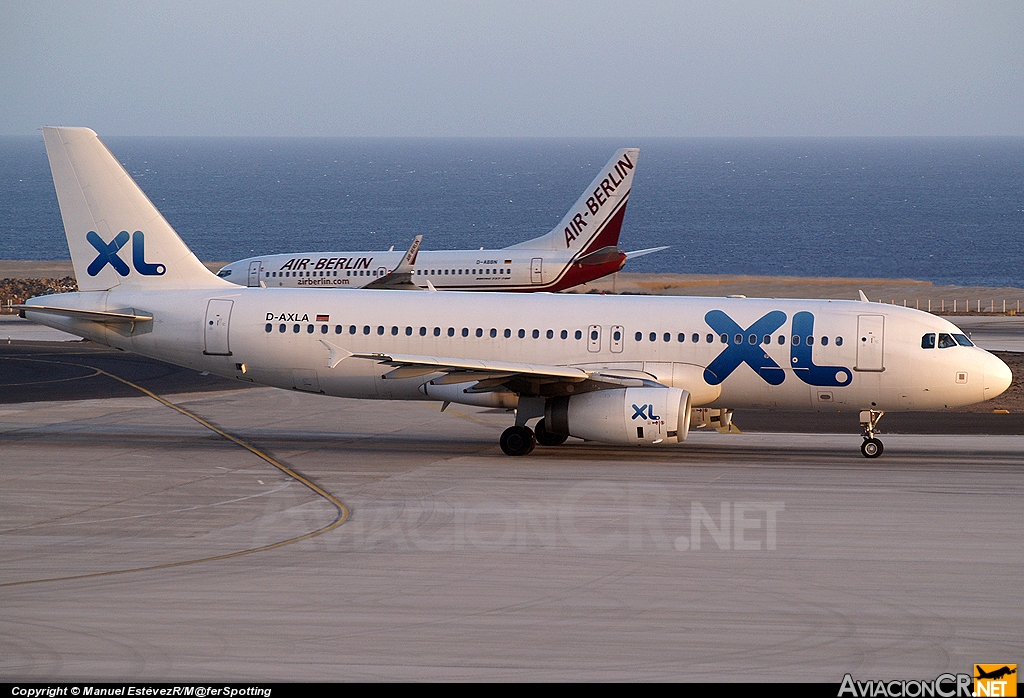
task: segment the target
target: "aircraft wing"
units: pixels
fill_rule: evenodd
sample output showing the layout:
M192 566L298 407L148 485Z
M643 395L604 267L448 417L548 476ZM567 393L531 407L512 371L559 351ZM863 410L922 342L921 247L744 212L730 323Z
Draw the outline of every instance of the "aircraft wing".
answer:
M625 252L627 259L632 259L668 249L671 246L659 246L661 247L650 248L641 250Z
M369 289L402 289L406 290L415 289L421 289L412 282L415 261L422 241L423 235L417 235L400 263L392 272L376 279L362 288Z
M319 341L330 350L328 365L331 369L347 357L369 360L394 368L381 376L386 380L415 377L438 373L447 374L432 381L439 385L476 382L473 392L484 391L512 383L589 383L588 389L624 386L660 386L653 375L640 371L617 369L587 369L576 367L460 358L382 353L351 353L324 340Z
M19 310L20 317L25 318L26 311L65 316L78 319L89 320L105 324L119 324L152 321L154 316L132 312L91 311L38 305L29 305L24 304L10 306Z

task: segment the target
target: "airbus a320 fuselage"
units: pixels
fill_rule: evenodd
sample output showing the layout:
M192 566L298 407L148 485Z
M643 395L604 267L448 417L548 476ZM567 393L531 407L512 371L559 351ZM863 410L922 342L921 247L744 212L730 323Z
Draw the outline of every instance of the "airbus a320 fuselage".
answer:
M872 458L882 453L874 428L883 411L948 409L989 399L1006 390L1012 376L1003 361L976 346L949 321L911 309L854 301L445 293L362 290L333 294L314 289L239 287L216 277L204 268L89 129L45 128L44 134L80 292L32 299L21 309L25 317L105 344L218 375L288 389L366 399L432 400L515 409L515 424L502 433L501 448L510 455L528 454L536 444L557 445L570 436L611 444L668 445L684 442L691 425L726 424L732 408L761 407L808 411L849 411L859 414L864 431L863 454Z

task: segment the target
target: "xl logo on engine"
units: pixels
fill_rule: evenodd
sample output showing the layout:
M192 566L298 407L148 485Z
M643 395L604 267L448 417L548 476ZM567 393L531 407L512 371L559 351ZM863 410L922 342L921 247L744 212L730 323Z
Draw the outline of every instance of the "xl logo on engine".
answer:
M96 276L108 263L120 276L129 276L131 269L119 256L119 251L129 242L129 235L127 231L120 231L110 243L106 243L95 231L89 231L86 235L86 239L96 250L98 254L88 267L86 272L91 276ZM150 264L145 261L144 241L145 237L143 231L136 231L130 236L132 243L132 264L138 273L147 276L158 276L165 274L166 268L163 264Z
M662 419L658 416L653 414L653 404L638 405L632 404L634 412L630 420L642 419L643 420L656 421Z

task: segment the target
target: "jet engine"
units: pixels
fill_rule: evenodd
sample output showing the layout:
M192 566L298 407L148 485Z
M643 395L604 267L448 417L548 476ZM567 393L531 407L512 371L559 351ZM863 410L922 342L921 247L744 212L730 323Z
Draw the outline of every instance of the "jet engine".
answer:
M550 432L604 443L641 445L674 444L684 441L690 428L690 396L687 391L677 388L653 388L639 387L601 390L575 395L549 399L545 406L545 429Z

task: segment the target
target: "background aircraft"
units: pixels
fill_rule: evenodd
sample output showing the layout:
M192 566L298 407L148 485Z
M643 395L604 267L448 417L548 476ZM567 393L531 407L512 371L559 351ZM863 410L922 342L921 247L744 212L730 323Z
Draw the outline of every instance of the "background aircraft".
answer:
M617 246L639 153L639 149L622 149L613 156L557 226L545 235L498 250L421 250L412 256L411 284L426 289L428 280L435 289L526 291L556 291L573 287L619 271L628 259L666 249L662 247L623 253ZM349 252L293 253L245 258L224 266L217 275L234 283L247 286L341 288L409 288L410 278L403 275L392 275L406 255L393 249L386 252Z
M515 423L501 435L501 448L509 455L527 455L537 443L556 446L571 436L610 444L663 445L683 443L692 423L727 423L731 407L755 407L858 412L864 433L862 454L876 458L883 450L874 430L883 411L950 408L993 398L1010 386L1011 372L1001 360L976 346L949 321L914 309L855 301L527 294L413 293L379 289L327 295L315 289L240 287L215 276L204 267L91 130L83 128L42 129L80 292L29 299L19 310L25 318L115 347L214 374L278 387L353 398L434 400L515 409ZM606 199L593 217L605 221L622 202Z

